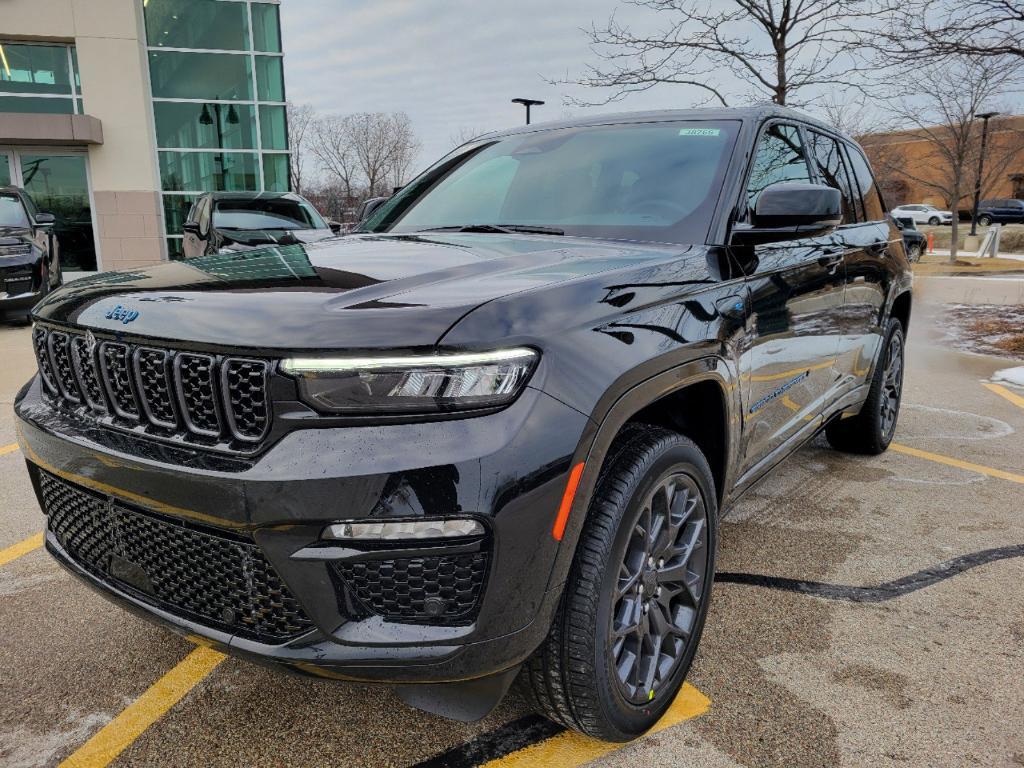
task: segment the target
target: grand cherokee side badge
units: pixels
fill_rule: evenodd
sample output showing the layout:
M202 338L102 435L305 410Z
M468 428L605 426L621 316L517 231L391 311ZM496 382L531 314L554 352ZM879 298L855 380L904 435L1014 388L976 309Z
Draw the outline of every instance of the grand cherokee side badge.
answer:
M105 314L106 319L120 320L123 324L127 324L138 318L140 312L128 309L119 304Z

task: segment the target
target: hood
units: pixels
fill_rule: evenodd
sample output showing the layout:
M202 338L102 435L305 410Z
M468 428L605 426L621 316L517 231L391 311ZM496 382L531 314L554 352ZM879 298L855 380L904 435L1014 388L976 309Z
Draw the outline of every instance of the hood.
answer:
M291 245L299 243L314 243L335 236L333 232L329 229L295 230L241 230L219 229L218 232L223 240L222 248L230 248L234 245L249 247L257 247L269 245Z
M446 233L434 236L354 235L311 244L231 252L130 271L106 273L76 280L49 295L34 311L37 318L101 330L202 344L272 350L362 349L433 346L464 314L495 298L645 262L677 258L686 246L639 245L559 237L493 234Z

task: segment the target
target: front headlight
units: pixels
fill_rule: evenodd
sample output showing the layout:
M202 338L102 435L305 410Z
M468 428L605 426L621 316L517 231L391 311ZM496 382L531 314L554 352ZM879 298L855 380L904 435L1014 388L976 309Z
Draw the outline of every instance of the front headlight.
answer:
M415 413L434 413L498 407L511 403L521 392L537 362L538 353L529 347L477 353L385 357L317 357L289 358L281 362L281 371L297 378L302 399L317 410L328 413L360 415Z

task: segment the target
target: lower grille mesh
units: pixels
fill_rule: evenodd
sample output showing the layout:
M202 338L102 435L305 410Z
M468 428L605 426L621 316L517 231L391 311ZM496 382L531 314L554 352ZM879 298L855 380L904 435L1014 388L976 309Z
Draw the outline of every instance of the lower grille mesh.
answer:
M310 620L255 544L162 517L140 512L40 471L43 507L48 517L48 526L67 553L85 569L128 587L141 597L163 609L209 626L263 642L281 642L313 628Z
M348 562L337 563L334 567L358 603L370 612L393 621L457 625L471 622L476 613L487 570L488 558L486 551L462 554Z

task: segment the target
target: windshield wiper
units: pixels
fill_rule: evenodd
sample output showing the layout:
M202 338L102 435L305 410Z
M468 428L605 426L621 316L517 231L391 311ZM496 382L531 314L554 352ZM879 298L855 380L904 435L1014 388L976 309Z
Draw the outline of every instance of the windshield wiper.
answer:
M520 233L533 234L564 235L564 231L560 228L537 225L505 224L467 224L429 228L421 231L429 232L442 231L477 233Z

